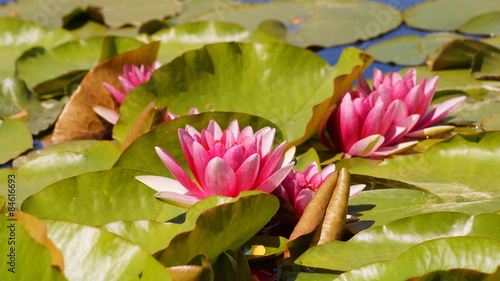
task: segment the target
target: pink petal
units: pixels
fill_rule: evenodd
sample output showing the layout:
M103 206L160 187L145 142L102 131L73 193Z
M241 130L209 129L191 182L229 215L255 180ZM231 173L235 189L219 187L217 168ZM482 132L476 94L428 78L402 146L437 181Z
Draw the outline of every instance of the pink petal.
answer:
M384 141L384 137L380 135L371 135L356 142L351 148L348 152L350 155L355 156L359 156L363 157L371 155L371 154L381 146Z
M207 130L212 133L213 137L213 139L218 140L220 140L221 137L223 132L222 131L219 125L215 120L211 120L209 123Z
M94 106L93 109L96 113L110 123L114 125L116 124L119 118L119 114L117 111L101 106Z
M305 189L301 191L300 192L295 199L294 208L300 218L302 215L306 207L310 202L311 201L313 196L314 196L314 192L309 189Z
M215 195L232 196L235 190L236 182L236 176L234 172L228 164L221 158L217 157L210 160L205 170L205 185L203 187L207 195L211 196Z
M238 169L246 159L245 156L245 150L243 146L237 146L232 147L228 150L227 151L222 158L227 162L234 171L238 170Z
M434 136L446 133L454 130L456 128L453 126L448 126L444 125L442 126L435 126L422 129L413 131L407 134L406 133L406 137L422 138L432 136Z
M196 203L206 197L198 197L194 195L190 194L181 194L174 192L170 192L166 191L164 192L160 192L155 194L155 197L159 198L160 200L170 204L185 208L189 208Z
M419 122L415 128L416 129L420 129L431 126L440 121L460 105L466 99L465 95L460 97L452 98L438 105L429 112L424 115Z
M273 153L265 163L261 163L263 166L260 170L259 174L256 180L256 185L260 185L263 182L273 173L277 170L278 166L280 160L285 147L285 143L283 142L277 147Z
M281 168L269 177L257 187L256 186L255 190L260 190L265 192L270 193L278 186L292 169L294 164L295 163L289 163Z
M416 123L417 123L420 116L416 114L414 114L407 117L393 126L389 129L385 136L385 141L383 145L389 145L393 143L397 142L404 137L405 133L406 134L413 129Z
M193 175L200 185L200 186L205 187L205 170L207 165L211 159L209 155L201 144L197 142L193 142L191 148L190 152L194 160L192 160L192 165L190 165L190 169Z
M309 181L315 174L319 173L318 163L317 165L316 161L313 161L305 168L303 172L306 176L306 180Z
M165 165L173 175L187 190L196 195L202 197L206 196L205 192L198 187L192 180L175 159L163 149L159 147L155 147L157 153L160 158Z
M108 90L113 98L118 104L122 104L126 97L127 96L109 84L105 82L103 82L103 86Z
M225 146L221 143L215 143L210 149L208 152L210 158L214 158L216 157L223 158L227 150Z
M339 107L335 117L336 122L337 134L337 139L340 135L341 141L339 144L338 140L335 144L336 147L344 151L348 151L352 146L359 138L361 125L357 115L354 110L353 105L350 94L348 92L342 100Z
M139 181L153 189L159 192L173 192L181 194L185 194L189 192L179 181L169 178L157 176L136 176L135 178Z
M126 94L127 94L134 89L136 85L133 84L128 80L123 77L119 76L118 79L125 93Z
M398 145L390 146L385 146L381 148L373 153L372 152L372 156L377 157L382 157L403 152L415 146L418 142L419 141L410 141L412 142L407 142L396 144Z
M415 68L409 68L406 73L403 75L402 79L406 81L406 80L410 80L414 86L415 85L417 84L417 72Z
M244 161L236 172L236 184L235 191L233 195L237 196L241 191L252 190L255 184L258 174L260 163L260 159L259 155L255 154L249 157Z
M350 186L349 199L351 199L362 191L366 186L365 184L357 184L359 185L354 185Z
M363 125L361 133L360 138L364 138L373 135L382 133L380 131L381 128L384 115L385 107L383 103L384 102L378 102L369 113L366 118Z
M319 173L317 173L313 175L309 181L308 187L309 185L312 188L319 188L323 182L323 179L321 174Z
M336 168L334 163L332 163L325 167L321 170L321 174L324 180L333 173L334 173Z
M405 103L408 110L408 115L415 114L417 114L418 108L422 94L422 90L419 84L416 86L410 89L404 100Z
M231 132L235 139L235 141L237 140L240 133L240 131L238 121L237 119L234 119L228 126L226 130Z

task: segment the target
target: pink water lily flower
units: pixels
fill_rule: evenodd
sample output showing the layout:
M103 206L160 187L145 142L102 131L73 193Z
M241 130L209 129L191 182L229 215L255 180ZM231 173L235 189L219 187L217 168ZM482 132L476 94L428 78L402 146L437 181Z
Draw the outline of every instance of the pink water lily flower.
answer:
M157 153L163 162L177 180L156 176L139 176L135 178L159 192L155 196L161 198L165 201L188 207L200 200L210 196L219 195L234 197L238 196L240 192L250 190L259 190L270 193L279 185L291 170L293 165L294 148L284 153L285 141L273 149L275 130L267 126L254 133L252 127L246 126L241 132L237 120L233 120L226 130L222 131L218 123L212 119L207 128L199 132L191 126L187 125L185 129L179 129L178 133L185 158L196 182L188 175L174 158L162 148L156 147Z
M107 83L103 81L103 86L107 89L115 101L120 105L122 104L129 92L137 86L149 80L153 72L161 66L160 61L156 61L149 67L142 64L140 66L124 64L123 69L123 76L119 76L118 79L121 85L121 91Z
M123 76L119 76L118 79L121 86L121 90L117 89L108 83L103 82L103 86L107 89L110 94L118 107L122 104L129 92L137 86L149 80L153 72L161 66L160 61L156 61L149 67L142 64L140 66L124 64L123 69ZM109 122L115 125L119 117L119 114L116 110L100 106L97 106L93 108L95 112Z
M464 101L466 97L459 97L453 98L434 106L430 106L436 87L438 76L423 80L418 85L416 69L411 68L402 77L395 71L386 76L378 69L374 69L373 80L373 91L368 85L366 81L361 77L356 91L350 91L342 97L339 104L332 108L325 118L319 132L320 140L331 149L344 152L346 157L354 156L369 157L383 157L409 149L417 143L414 138L426 137L444 133L453 130L454 126L440 126L430 127L440 121Z
M273 194L281 196L293 206L298 216L301 217L305 209L318 189L330 175L336 172L334 164L328 165L319 172L319 168L316 162L311 162L303 172L292 170L283 181L279 187L274 192ZM352 198L364 189L365 185L361 184L362 185L353 185L350 189L349 199Z

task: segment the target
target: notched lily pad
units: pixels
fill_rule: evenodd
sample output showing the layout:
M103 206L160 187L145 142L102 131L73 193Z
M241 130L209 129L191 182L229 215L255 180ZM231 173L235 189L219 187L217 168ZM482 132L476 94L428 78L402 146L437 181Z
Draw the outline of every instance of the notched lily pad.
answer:
M410 35L389 39L379 43L374 44L367 48L366 52L373 56L377 60L381 62L387 63L391 62L400 65L416 65L423 64L429 55L433 53L437 50L446 42L456 39L465 38L465 36L453 33L436 33L424 36Z

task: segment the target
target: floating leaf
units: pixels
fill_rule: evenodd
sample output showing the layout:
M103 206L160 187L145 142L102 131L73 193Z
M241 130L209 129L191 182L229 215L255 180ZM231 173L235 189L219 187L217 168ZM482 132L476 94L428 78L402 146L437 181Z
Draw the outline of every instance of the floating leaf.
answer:
M62 29L58 29L50 31L42 26L32 22L10 17L3 18L0 18L0 61L2 61L2 66L0 69L0 81L7 77L13 77L15 70L14 65L17 58L26 50L34 46L43 46L47 48L51 48L74 39L76 38L69 32ZM0 6L0 13L1 15L2 6Z
M396 259L392 261L382 261L363 266L341 275L336 280L406 280L411 277L423 275L438 270L449 270L459 268L474 270L487 273L493 273L500 264L500 240L482 237L451 237L437 239L424 242L411 248ZM452 259L442 257L453 257Z
M23 53L16 61L16 77L26 82L30 89L40 83L62 75L72 71L81 70L89 70L97 64L103 39L102 37L94 37L89 39L72 41L59 45L51 49L40 47L35 47Z
M470 20L478 16L493 12L494 11L499 11L498 1L494 0L482 0L480 5L474 0L438 0L434 1L427 1L406 9L403 14L405 22L410 26L418 29L439 30L455 30L459 28ZM442 16L442 11L446 11L446 13L454 16Z
M64 221L50 220L44 220L48 227L48 236L63 253L65 264L65 276L70 280L80 280L84 279L109 281L114 280L171 280L170 276L163 266L159 263L144 250L127 240L109 232L97 228Z
M498 56L500 49L477 40L467 39L457 39L452 41L445 43L442 48L431 57L427 63L431 66L431 70L455 69L458 68L472 68L476 71L480 71L483 64L483 58L490 56ZM486 59L486 63L491 62ZM491 70L491 66L489 66Z
M113 100L102 83L106 82L115 87L119 87L118 76L123 75L123 65L126 64L141 65L139 64L151 65L155 58L159 43L151 43L132 51L121 54L101 63L85 76L78 90L71 97L61 114L55 126L52 138L53 143L59 143L72 140L85 139L103 139L109 130L110 124L100 119L93 110L93 106L101 106L114 109L115 105Z
M108 0L91 0L83 2L73 1L39 2L35 0L17 0L19 1L9 3L0 8L0 16L10 16L14 14L18 17L52 28L62 27L63 21L63 17L70 13L78 7L84 8L89 5L97 7L102 7L102 13L106 22L110 25L117 27L126 24L132 24L139 25L143 22L153 19L162 19L165 17L174 15L181 11L181 3L177 0L155 0L145 3L141 3L131 0L127 0L119 2Z
M500 10L499 10L489 13L482 14L473 18L472 18L462 25L459 29L460 31L471 34L475 34L491 36L498 36L500 33Z
M445 237L464 236L470 237L481 236L500 240L500 233L490 226L500 223L500 215L484 214L473 216L459 213L439 212L413 216L397 220L384 225L373 227L357 234L347 242L336 241L312 248L296 260L296 264L339 271L348 271L374 262L395 259L412 247L426 241ZM389 280L401 280L399 279L385 279ZM335 259L330 258L335 255Z
M436 93L441 92L448 92L452 91L457 92L464 92L477 99L476 97L483 97L491 91L500 91L500 82L498 81L476 80L471 77L470 69L459 69L436 71L431 71L425 67L416 67L419 79L427 78L428 79L437 75L439 76L439 81L436 88Z
M102 226L100 228L116 234L127 239L136 244L151 254L159 250L166 248L169 244L171 239L178 234L179 224L171 223L165 223L149 220L142 220L138 221L118 221L109 223Z
M262 118L255 116L240 113L212 112L207 112L195 115L182 116L162 124L140 137L130 145L128 146L114 166L116 168L127 168L147 171L159 175L173 177L169 171L158 156L155 150L156 146L166 149L170 155L176 159L185 169L189 173L189 169L179 140L178 129L184 129L186 125L192 126L199 131L208 127L210 120L216 120L220 127L224 129L229 125L231 121L237 119L240 129L250 125L256 131L264 127L268 126L276 129L275 143L281 143L283 140L278 128L272 123ZM149 159L145 163L136 159Z
M248 38L250 36L250 32L238 24L226 22L194 22L180 25L158 31L149 37L151 41L161 41L161 44L157 59L163 63L169 62L189 50L197 49L207 44L221 42L241 41Z
M473 78L478 79L500 80L500 48L495 50L490 50L479 53L475 56L472 65L472 74Z
M331 83L328 88L319 88L328 76L328 63L313 53L297 47L274 43L253 44L233 43L221 43L208 45L201 49L190 51L156 71L148 82L138 86L131 92L121 107L121 117L114 129L114 137L122 141L140 112L153 100L158 106L168 105L170 111L176 114L186 114L193 106L200 110L234 111L257 115L272 121L283 130L286 139L291 141L303 136L307 125L312 115L311 108L331 95ZM291 66L290 61L295 62Z
M38 192L47 186L63 179L87 172L107 169L111 168L114 163L120 155L120 151L114 144L107 142L97 142L90 144L88 148L78 149L79 144L71 142L66 145L64 149L57 151L57 147L51 147L29 154L21 160L14 163L15 169L0 169L0 175L6 178L8 174L15 174L18 187L21 187L16 190L16 206L20 206L23 201L29 196ZM0 194L6 195L7 190L0 189ZM45 150L51 151L46 153Z
M108 170L88 173L63 180L50 185L38 193L25 200L22 207L23 211L33 214L39 217L64 220L89 225L98 225L121 220L154 220L162 222L172 219L184 212L185 210L161 202L154 197L155 191L135 180L135 176L144 175L143 171L119 169ZM62 208L66 211L61 212Z
M18 79L7 78L0 83L0 97L3 101L2 106L0 106L0 117L6 117L15 118L25 122L32 135L37 135L41 132L46 130L55 122L67 100L67 98L63 98L59 100L52 99L41 101L34 95L29 90L24 82Z
M426 60L428 56L440 48L444 43L455 39L464 38L464 36L453 33L434 33L424 36L410 35L393 38L372 45L367 48L366 52L374 57L378 61L386 63L393 63L401 65L416 65L423 64Z
M356 166L349 171L354 174L360 174L407 183L428 191L436 196L424 195L417 191L399 191L399 195L393 190L376 190L362 193L352 199L349 204L361 219L375 221L376 225L386 223L391 220L405 216L436 211L457 211L472 214L492 212L499 210L500 195L498 183L498 170L494 168L499 160L496 156L500 137L500 132L488 132L479 134L457 135L450 139L436 144L420 155L411 155L386 160L376 167L366 166ZM405 197L409 200L417 200L413 203L403 206ZM400 204L398 200L402 200Z
M257 192L248 192L242 194L236 201L220 205L206 210L199 215L196 220L196 226L193 230L179 233L176 237L173 238L167 248L155 254L155 256L160 262L166 266L174 266L186 264L195 257L200 254L205 254L209 260L214 261L219 255L227 250L236 250L258 232L272 217L278 209L279 205L277 198L273 195Z
M287 39L289 43L302 46L332 46L346 44L375 37L399 26L402 20L399 10L391 6L380 3L368 1L338 0L323 2L306 0L302 1L272 1L268 3L245 3L232 5L233 1L228 1L221 5L215 4L210 11L203 11L189 19L183 18L181 20L198 21L215 20L238 23L250 30L255 30L260 22L267 20L275 20L283 22L288 30Z
M25 229L27 225L17 221L13 218L2 215L0 217L0 226L2 230L0 234L1 243L0 248L3 256L0 265L0 269L2 273L3 280L29 280L52 281L62 281L67 279L57 269L51 266L52 255L48 248L44 245L36 241ZM37 218L33 218L32 221L38 222ZM37 233L41 236L46 233Z
M49 251L51 255L51 265L55 268L62 273L64 272L64 262L63 257L61 252L47 236L47 228L45 224L39 219L31 215L21 212L16 212L16 217L20 226L28 233L28 235L38 243L46 247Z
M20 154L29 149L32 148L33 140L31 134L25 124L20 121L16 120L4 120L0 119L0 147L2 147L2 150L0 150L0 163L5 163L10 160L16 157Z
M279 236L255 236L252 238L243 245L245 252L245 258L249 260L264 260L277 257L283 254L287 240L286 238Z

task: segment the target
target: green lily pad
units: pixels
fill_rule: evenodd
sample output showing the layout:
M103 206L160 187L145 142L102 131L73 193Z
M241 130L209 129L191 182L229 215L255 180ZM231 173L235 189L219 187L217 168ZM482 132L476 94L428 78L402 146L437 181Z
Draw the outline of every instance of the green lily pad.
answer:
M44 82L59 78L72 72L84 71L93 68L99 61L103 61L118 54L124 53L138 48L144 45L144 43L136 39L124 37L107 36L105 37L93 37L88 39L72 41L58 46L52 49L47 49L40 47L36 47L25 52L16 62L16 77L25 81L30 88L34 87ZM60 88L64 89L65 84Z
M470 20L478 16L493 12L494 11L500 11L497 0L483 0L479 6L476 0L437 0L435 1L427 1L406 9L403 14L405 22L410 26L418 29L439 30L455 30L459 28ZM454 16L443 16L443 10L448 14Z
M37 152L29 154L21 160L15 162L15 169L0 169L0 176L5 177L9 174L15 174L18 188L16 191L16 206L20 206L23 201L28 197L38 192L44 188L60 180L80 174L88 172L107 169L111 168L114 163L120 155L119 149L113 144L106 141L93 143L87 147L80 149L76 148L81 144L71 142L66 144L64 149L56 150L59 146L50 147ZM5 196L8 191L4 189L0 189L0 194ZM21 141L18 138L17 142Z
M438 270L448 270L460 268L488 273L494 273L500 264L500 240L483 237L451 237L432 240L421 243L411 248L396 259L391 261L382 261L370 264L340 275L336 280L407 280L412 277L420 276ZM443 258L445 257L454 257L452 258Z
M251 126L255 132L259 129L268 126L272 128L276 128L276 134L275 143L281 143L283 139L279 130L274 124L262 118L240 113L212 112L207 112L195 115L182 116L171 121L166 122L147 133L141 136L129 146L122 154L113 168L124 168L141 170L163 176L174 177L163 163L155 150L156 145L163 148L183 166L186 172L191 173L184 156L177 132L178 129L184 129L186 125L192 126L200 132L208 127L210 120L216 120L223 130L236 118L241 129L247 126ZM147 162L136 161L139 158L147 158Z
M37 135L41 132L46 130L55 122L67 100L67 98L63 98L59 100L51 99L40 101L37 96L32 94L24 82L18 79L7 78L0 83L0 98L3 102L0 108L0 117L17 116L17 119L25 122L32 135Z
M171 112L178 114L186 114L193 106L202 111L212 110L225 111L236 111L261 116L271 121L283 130L286 139L290 141L303 137L307 125L312 116L312 107L332 95L331 81L326 89L320 87L328 75L329 64L310 51L301 48L275 43L252 44L236 43L218 43L188 52L157 70L148 82L140 85L131 92L120 108L120 119L114 128L113 136L121 142L142 110L153 100L158 106L168 105Z
M0 61L2 61L2 65L0 68L0 79L3 79L7 77L13 77L15 73L15 60L26 50L34 46L42 46L47 48L51 48L69 41L76 39L70 32L62 29L49 30L35 23L15 18L10 18L0 18ZM3 8L0 5L0 10Z
M0 146L2 149L0 152L0 163L3 164L16 157L27 150L32 148L33 142L32 136L28 129L24 123L18 120L10 120L8 119L4 120L0 119Z
M492 226L500 223L500 215L484 214L473 216L460 213L439 212L412 216L401 219L360 232L347 242L336 241L311 248L294 262L304 266L321 268L339 271L348 271L375 262L395 259L412 247L423 242L445 237L464 236L470 237L479 236L500 240L500 233ZM337 259L330 259L334 255ZM385 279L389 280L401 280L399 279Z
M8 17L14 13L18 17L31 21L50 28L62 27L63 23L63 17L69 14L78 7L85 8L90 5L98 7L102 7L102 13L107 24L117 27L126 24L140 25L142 23L152 19L162 19L168 16L172 16L180 12L182 6L180 1L176 0L155 0L145 3L129 0L119 2L108 0L92 0L83 2L73 1L39 2L35 0L20 0L15 2L11 2L5 5L0 7L0 16Z
M489 121L485 121L488 117L496 115L500 113L500 92L491 92L490 94L485 96L482 100L477 101L470 99L467 100L462 104L453 112L453 116L447 119L447 121L459 124L463 122L469 123L476 126L480 126L480 128L487 130L493 130L491 126L492 124L494 127L494 118ZM486 125L487 122L490 125Z
M166 266L174 266L186 264L198 255L203 253L209 260L213 261L222 253L228 250L236 250L258 232L269 221L279 208L279 200L274 196L269 194L258 192L245 192L236 201L220 205L203 211L196 219L196 227L190 231L180 233L172 239L168 247L165 249L156 253L155 256L160 262Z
M171 280L170 276L163 266L145 251L138 246L123 238L101 229L97 228L64 221L50 220L44 220L48 227L48 236L63 253L65 265L65 276L70 280L80 280L84 279L109 281L114 280Z
M395 201L389 204L387 196L398 190L376 190L359 194L350 201L350 206L362 220L374 221L376 225L386 223L391 219L419 213L424 213L436 211L457 211L472 214L494 212L500 209L500 190L497 179L499 171L495 168L499 161L496 153L500 139L500 132L487 132L478 134L458 135L448 140L437 143L422 154L405 156L386 160L376 167L366 166L358 166L351 169L351 173L366 175L384 180L390 180L386 183L390 185L391 181L400 182L413 185L435 195L434 199L424 202L420 199L416 202L408 205L404 208ZM413 196L417 199L424 195L419 191L405 192L410 201ZM367 200L368 193L372 197ZM398 208L402 212L397 212Z
M139 221L120 221L112 222L99 227L100 228L116 234L127 239L136 244L148 252L152 254L157 251L166 248L169 244L171 240L179 231L180 224L170 223L165 223L149 220L141 220Z
M0 267L2 272L3 280L25 280L58 281L67 280L57 269L51 266L51 254L46 246L39 243L27 233L26 229L16 220L3 215L0 218L0 226L2 230L0 233L0 239L4 242L0 244L0 249L4 255ZM12 259L8 255L13 255Z
M184 209L172 206L161 202L154 197L155 191L137 181L134 176L145 175L144 171L120 169L114 169L88 173L65 179L50 185L38 193L25 200L22 206L23 211L33 214L38 217L64 220L89 225L98 225L121 220L154 220L162 222L172 219L184 212Z
M288 30L287 39L289 43L302 46L332 46L346 44L375 37L399 26L402 20L399 10L391 6L371 1L337 0L325 2L321 2L310 0L302 1L272 1L268 3L248 3L232 5L230 0L221 5L215 4L210 11L203 11L189 19L183 18L183 20L196 21L217 20L238 23L250 30L255 30L260 22L267 20L275 20L283 22Z
M492 37L490 38L485 38L481 40L483 42L490 45L500 49L500 37Z
M71 71L80 70L86 70L90 69L96 65L99 59L103 37L94 37L89 39L73 41L62 44L52 49L40 47L35 47L25 52L16 62L16 77L25 81L30 89L40 83L62 75Z
M477 79L494 80L500 80L500 49L494 48L496 49L481 52L475 56L472 65L472 74L473 78Z
M417 65L425 63L428 56L437 50L446 42L456 39L465 38L463 35L452 33L435 33L424 36L408 35L386 40L382 42L372 45L366 49L366 52L373 56L377 60L386 63L390 63L390 62L401 65Z
M459 29L463 32L471 34L485 35L490 36L498 36L500 33L500 10L498 10L493 12L480 15L470 19L470 20L463 24Z
M274 258L283 254L285 248L286 242L289 240L280 236L255 236L244 244L243 247L246 259L249 260L260 260L258 261ZM265 249L262 254L258 247Z
M150 41L162 41L157 59L163 63L169 62L183 53L189 50L197 49L207 44L220 42L241 41L249 37L250 36L250 32L238 24L226 22L197 22L193 23L189 23L161 30L150 36Z
M491 91L500 91L500 81L479 80L473 79L471 75L470 69L458 69L434 71L430 71L427 67L420 66L416 68L419 80L425 78L429 79L430 78L437 75L439 76L439 81L436 88L436 93L441 92L464 92L478 100L481 99L475 97L483 97ZM405 70L401 71L404 73Z
M429 59L428 64L431 66L432 70L455 69L460 68L472 68L472 72L480 72L485 64L486 72L490 71L496 67L491 65L495 63L496 58L494 57L499 55L500 49L478 40L466 39L456 39L443 45L444 46ZM473 77L477 79L479 77Z

